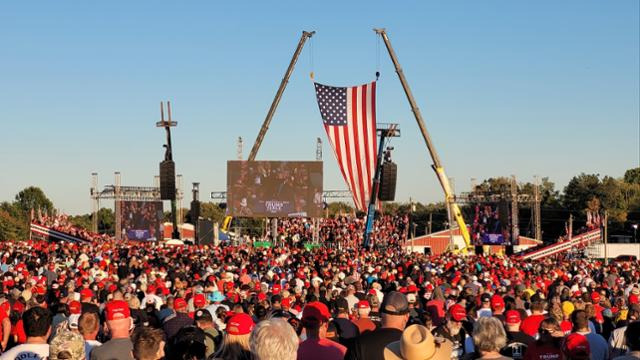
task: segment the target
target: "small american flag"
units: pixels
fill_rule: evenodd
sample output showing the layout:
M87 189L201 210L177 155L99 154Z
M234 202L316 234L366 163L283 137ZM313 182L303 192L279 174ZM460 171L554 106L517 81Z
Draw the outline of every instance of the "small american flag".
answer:
M315 83L316 94L320 111L330 143L336 157L344 179L351 191L356 208L361 211L366 211L370 198L372 186L372 179L374 175L377 155L377 143L375 109L375 92L376 82L352 87L334 87Z

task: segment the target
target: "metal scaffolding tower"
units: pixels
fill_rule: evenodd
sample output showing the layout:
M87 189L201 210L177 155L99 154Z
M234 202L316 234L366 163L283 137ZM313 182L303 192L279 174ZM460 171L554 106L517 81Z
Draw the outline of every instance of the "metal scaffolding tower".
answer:
M237 160L242 160L243 158L243 141L242 137L238 137L237 144Z
M316 160L318 161L322 161L322 141L320 137L318 137L316 143Z
M115 185L105 185L102 191L98 191L98 173L91 173L92 179L91 183L90 196L92 203L92 231L97 233L99 221L98 214L100 207L100 200L114 200L115 204L116 230L116 239L120 239L121 235L121 231L120 201L161 201L160 196L159 179L158 175L154 177L154 186L145 187L143 186L125 186L121 185L121 176L120 172L115 172ZM182 189L182 175L178 174L176 188L176 200L181 204L184 197ZM180 225L182 222L182 215L180 218ZM181 207L180 212L183 211Z

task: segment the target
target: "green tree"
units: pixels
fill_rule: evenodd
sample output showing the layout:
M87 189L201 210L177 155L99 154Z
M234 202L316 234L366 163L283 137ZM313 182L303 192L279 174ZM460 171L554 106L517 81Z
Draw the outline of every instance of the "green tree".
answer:
M624 182L630 184L640 184L640 167L636 167L638 168L629 169L625 172L624 177Z
M91 229L92 222L91 215L89 214L83 214L85 215L81 215L69 216L69 222L74 226L86 229Z
M334 217L340 214L347 214L349 215L353 213L354 209L354 207L349 204L345 202L332 202L327 204L328 208L329 217Z
M595 197L599 197L602 183L601 182L598 174L589 174L581 173L581 174L572 178L564 189L564 192L562 202L565 208L571 211L583 213L588 207L588 203Z
M28 238L28 231L26 223L13 216L7 211L3 209L0 209L0 241L6 241L23 240Z
M19 209L26 214L33 208L36 212L39 208L43 213L47 212L51 214L54 212L54 208L53 204L39 187L30 186L30 187L24 189L18 193L15 197L15 202Z
M213 222L217 222L221 225L225 215L225 210L217 204L212 202L202 202L200 212L202 218L209 219Z
M98 218L98 233L105 233L111 235L115 235L115 215L114 211L110 208L100 208L97 214Z

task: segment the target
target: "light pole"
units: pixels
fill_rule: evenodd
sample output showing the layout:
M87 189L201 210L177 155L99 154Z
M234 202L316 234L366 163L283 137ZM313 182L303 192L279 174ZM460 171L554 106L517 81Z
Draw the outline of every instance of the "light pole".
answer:
M637 237L637 230L639 225L637 224L639 223L634 223L636 224L632 224L632 226L634 230L634 243L636 243L638 242ZM638 252L639 258L640 260L640 244L638 247Z

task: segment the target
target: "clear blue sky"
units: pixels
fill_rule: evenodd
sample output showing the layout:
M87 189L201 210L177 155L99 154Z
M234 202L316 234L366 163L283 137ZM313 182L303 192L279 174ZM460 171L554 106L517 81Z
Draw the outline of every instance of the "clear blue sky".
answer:
M257 158L314 160L316 136L324 139L325 189L346 189L322 127L309 74L313 69L319 82L336 85L354 85L373 80L378 61L382 75L378 87L378 122L400 122L403 135L393 143L399 170L397 200L439 201L443 198L418 129L383 45L378 58L373 27L386 27L449 176L455 179L456 191L468 191L471 178L517 175L520 180L531 182L533 175L548 176L561 190L572 176L582 172L622 176L626 169L639 166L639 2L635 0L603 1L368 1L217 2L111 1L4 1L0 5L0 201L9 200L21 189L29 185L41 186L58 207L69 213L88 213L90 172L99 172L101 186L113 183L113 171L120 171L125 185L151 185L163 153L164 131L155 128L161 100L171 100L178 126L174 131L174 150L178 173L184 174L187 192L192 181L200 181L204 199L210 191L226 189L226 160L236 158L236 137L243 136L247 156L303 29L318 31L303 52Z

